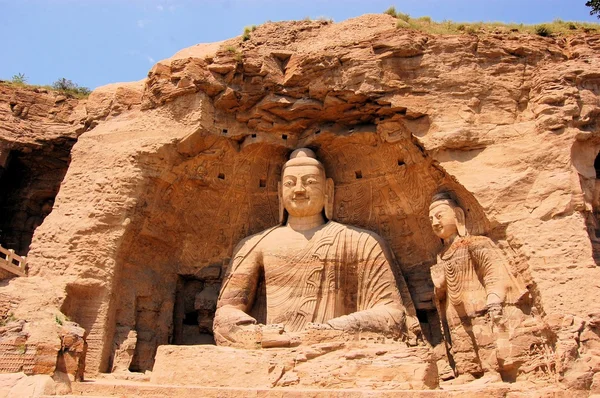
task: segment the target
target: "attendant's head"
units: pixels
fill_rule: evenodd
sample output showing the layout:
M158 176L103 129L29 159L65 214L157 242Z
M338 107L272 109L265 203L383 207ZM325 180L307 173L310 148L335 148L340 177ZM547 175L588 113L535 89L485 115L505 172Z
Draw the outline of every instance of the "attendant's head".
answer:
M290 156L290 158L284 165L282 171L282 179L279 190L280 210L280 222L285 221L285 212L294 217L310 217L325 212L325 217L330 219L333 206L333 181L327 178L322 164L317 160L314 152L307 148L296 149Z
M466 232L464 211L459 206L449 193L444 192L434 195L429 210L429 218L434 232L437 236L445 241L451 241L458 236L466 236Z

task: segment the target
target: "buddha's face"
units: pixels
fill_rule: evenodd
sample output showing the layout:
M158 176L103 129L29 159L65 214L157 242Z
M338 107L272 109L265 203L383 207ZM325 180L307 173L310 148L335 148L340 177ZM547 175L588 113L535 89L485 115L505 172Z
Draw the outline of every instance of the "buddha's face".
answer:
M453 207L445 203L441 203L431 209L429 213L429 217L434 233L440 238L444 240L458 234L458 221Z
M303 217L312 216L318 214L323 210L326 200L325 196L326 178L324 174L320 168L314 165L300 165L296 166L289 166L285 168L282 178L282 198L284 206L290 216L299 217Z

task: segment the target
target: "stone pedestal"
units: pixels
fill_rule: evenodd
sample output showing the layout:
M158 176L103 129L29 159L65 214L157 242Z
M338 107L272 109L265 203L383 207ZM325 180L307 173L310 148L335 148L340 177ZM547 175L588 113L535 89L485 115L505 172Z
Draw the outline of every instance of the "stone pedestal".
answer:
M437 368L432 358L431 349L424 347L407 347L403 344L380 344L369 342L332 342L285 349L279 348L273 349L249 350L212 346L160 346L157 352L151 382L157 384L182 385L191 385L212 387L273 388L271 387L302 388L349 389L432 389L438 386Z

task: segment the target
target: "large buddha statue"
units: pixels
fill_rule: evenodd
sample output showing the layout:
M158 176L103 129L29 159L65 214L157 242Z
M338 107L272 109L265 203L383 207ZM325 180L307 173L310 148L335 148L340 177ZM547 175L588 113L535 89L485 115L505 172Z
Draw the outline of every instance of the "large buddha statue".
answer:
M419 324L405 282L394 264L393 256L379 236L374 233L332 221L334 186L332 180L326 178L324 169L311 149L298 149L291 154L289 161L284 164L279 192L281 224L244 239L236 248L219 296L213 330L217 345L248 348L292 346L302 344L308 334L325 334L349 336L368 334L415 344L420 334Z
M443 240L444 246L437 258L437 263L431 269L434 291L444 328L449 335L445 335L459 381L469 381L487 374L486 379L514 378L522 364L530 360L531 349L543 341L540 337L543 331L543 326L532 310L528 289L512 274L505 256L492 240L484 236L469 235L465 225L465 213L450 193L444 192L433 196L429 216L434 233Z

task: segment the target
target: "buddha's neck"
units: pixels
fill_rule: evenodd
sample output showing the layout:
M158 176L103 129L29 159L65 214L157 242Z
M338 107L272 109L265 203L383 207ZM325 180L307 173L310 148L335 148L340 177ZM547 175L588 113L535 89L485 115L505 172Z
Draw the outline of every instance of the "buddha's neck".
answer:
M288 215L287 225L291 228L296 231L304 231L312 229L317 227L325 223L325 219L321 213L311 216L301 217L296 217Z

